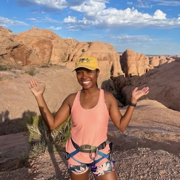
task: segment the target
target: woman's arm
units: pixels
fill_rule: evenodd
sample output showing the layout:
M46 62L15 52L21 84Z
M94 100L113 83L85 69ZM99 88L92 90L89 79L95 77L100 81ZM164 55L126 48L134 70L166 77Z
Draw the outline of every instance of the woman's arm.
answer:
M122 116L119 110L116 99L115 100L114 96L111 94L108 95L109 109L109 113L112 120L116 127L123 132L125 131L130 121L134 110L134 106L128 106L128 107L124 115ZM149 88L147 87L144 88L140 90L136 90L139 88L135 88L132 92L131 101L131 103L136 104L138 99L143 96L148 94L149 92Z
M45 86L40 86L38 82L34 80L30 80L29 85L30 88L32 92L35 97L36 100L41 114L45 122L51 131L52 130L56 128L60 125L69 117L70 113L70 103L69 103L72 98L71 95L66 98L59 109L55 115L56 116L53 116L48 107L44 99L43 94L45 90Z

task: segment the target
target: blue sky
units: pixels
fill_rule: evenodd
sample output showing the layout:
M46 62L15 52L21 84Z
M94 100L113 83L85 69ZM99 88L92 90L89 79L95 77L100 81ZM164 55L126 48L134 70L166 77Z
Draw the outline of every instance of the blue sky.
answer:
M23 32L34 27L41 29L48 29L55 32L55 33L64 38L71 38L76 39L79 41L99 41L112 44L118 52L122 52L128 49L132 49L136 52L152 55L173 55L180 54L180 0L130 0L126 1L122 0L48 0L1 0L0 5L0 26L10 29L15 33Z

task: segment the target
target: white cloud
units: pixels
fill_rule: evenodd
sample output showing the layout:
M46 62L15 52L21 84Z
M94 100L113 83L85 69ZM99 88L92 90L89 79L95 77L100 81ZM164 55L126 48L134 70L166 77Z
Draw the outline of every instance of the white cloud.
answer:
M0 26L6 27L11 26L28 26L28 24L24 22L16 20L10 19L3 17L0 16Z
M58 21L47 16L44 18L28 18L26 19L34 22L45 22L56 23L60 23L60 21Z
M136 5L137 6L141 8L151 8L153 6L151 5L150 5L146 3L145 3L141 0L137 0Z
M58 23L60 22L49 17L45 17L43 20L43 21L53 23Z
M132 5L134 3L132 2L127 2L128 5Z
M73 23L77 22L76 17L69 16L63 20L65 21L63 22L68 23Z
M124 43L136 43L145 42L143 43L147 42L150 42L154 40L154 39L151 38L147 35L122 35L120 36L110 36L110 37L118 40L119 42Z
M27 18L27 20L35 22L40 22L38 19L34 18Z
M71 26L71 31L72 29L72 23L74 28L78 28L79 27L81 29L83 25L87 25L83 28L86 28L94 26L97 28L108 28L110 29L124 27L137 27L137 28L141 27L145 27L166 28L180 27L180 22L178 18L167 19L165 13L160 10L159 9L155 11L153 15L146 13L142 13L137 10L133 8L128 8L124 10L119 10L115 8L110 8L104 9L97 11L89 11L91 10L85 8L84 10L85 16L83 19L79 19L75 17L70 16L64 19L64 22ZM78 10L82 11L82 7ZM85 9L87 10L85 13Z
M180 6L180 1L173 0L167 1L169 0L152 0L153 2L157 2L158 5L167 6Z
M155 18L153 19L166 19L166 14L164 13L160 10L156 10L156 12L155 12L153 17Z
M55 31L63 29L61 28L63 27L58 27L50 26L49 29L55 30Z
M35 4L36 5L40 5L44 6L48 8L55 9L60 9L60 10L65 8L67 7L67 3L66 0L25 0L27 1L21 0L19 0L17 1L19 5L24 6L31 6Z
M89 15L93 15L93 14L102 10L106 8L105 2L101 1L89 0L90 1L85 1L82 5L78 6L72 6L71 9L81 12L85 12Z

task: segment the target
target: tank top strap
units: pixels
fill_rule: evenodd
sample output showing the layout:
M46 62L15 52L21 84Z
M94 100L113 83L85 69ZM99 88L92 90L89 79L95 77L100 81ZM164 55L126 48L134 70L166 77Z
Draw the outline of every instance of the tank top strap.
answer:
M78 91L75 97L71 110L71 113L73 111L74 107L76 107L80 105L80 91Z
M103 89L100 89L100 93L99 102L103 102L104 103L105 102L104 91Z

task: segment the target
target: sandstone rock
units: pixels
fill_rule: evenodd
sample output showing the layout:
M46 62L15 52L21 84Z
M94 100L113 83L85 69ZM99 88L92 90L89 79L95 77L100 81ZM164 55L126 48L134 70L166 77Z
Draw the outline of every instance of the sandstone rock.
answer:
M154 67L158 67L159 65L159 57L157 56L153 56L150 60L150 64Z
M65 39L50 31L46 29L38 29L34 27L33 28L25 32L20 33L17 35L14 34L9 30L3 28L0 32L1 42L0 59L0 63L7 63L15 65L22 65L20 66L29 65L56 64L66 66L71 69L73 69L75 60L81 56L92 56L98 59L99 63L101 67L101 75L103 75L102 81L110 77L110 74L114 76L123 75L120 64L120 56L115 50L113 46L107 43L103 43L98 41L92 42L79 42L73 39Z
M127 49L122 55L120 62L121 62L121 65L126 77L130 76L134 76L136 75L140 76L144 74L150 69L149 66L149 58L143 54L142 53L138 53L136 54L133 50Z
M27 46L33 50L36 54L37 55L39 60L39 64L48 64L46 63L58 64L67 60L70 52L71 52L74 45L79 41L70 39L64 39L59 36L51 31L46 29L41 29L33 28L25 32L19 33L15 38L16 40L21 41ZM31 60L31 64L34 64L33 60L32 62Z
M107 73L106 74L110 77L110 71L112 71L112 75L116 76L119 74L123 74L122 70L121 69L119 61L120 61L120 57L118 53L115 50L113 46L107 43L103 43L98 41L93 41L95 42L79 42L77 45L70 54L69 57L69 61L71 62L75 62L77 58L78 58L81 56L92 56L96 58L99 62L103 62L101 68L102 66L102 69L100 68L103 74ZM104 71L103 63L107 64L108 61L108 71Z
M32 64L31 61L34 64L38 64L39 60L38 57L34 51L30 48L29 48L20 41L19 42L16 38L16 35L11 32L11 31L7 29L1 28L0 31L0 64L21 65L25 65Z
M148 98L160 102L170 109L178 110L179 112L180 108L180 86L179 81L180 73L179 68L180 70L180 61L173 61L175 62L168 63L158 68L151 70L145 74L139 77L135 76L130 78L126 78L126 82L124 87L121 92L120 96L124 96L126 105L130 100L131 94L131 93L134 88L137 87L140 89L146 86L150 88L150 91L148 95L142 98ZM114 85L115 87L118 81L118 85L119 83L120 85L121 81L118 76L116 81L114 81Z

